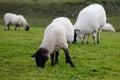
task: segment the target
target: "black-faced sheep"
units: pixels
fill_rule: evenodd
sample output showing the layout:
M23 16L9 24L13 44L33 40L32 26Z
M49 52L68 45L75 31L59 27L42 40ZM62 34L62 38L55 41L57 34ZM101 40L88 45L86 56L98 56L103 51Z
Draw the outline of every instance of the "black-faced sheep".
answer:
M59 50L62 49L63 49L64 52L66 57L66 61L68 64L69 62L71 66L74 67L73 61L72 63L69 53L69 49L68 48L71 43L72 43L74 35L74 30L73 26L71 22L68 18L64 17L60 17L55 19L54 19L51 24L48 25L44 33L44 37L41 45L37 51L32 57L35 57L36 63L38 67L44 67L47 60L51 57L51 63L52 67L53 65L58 63ZM55 59L54 56L54 52L55 54Z

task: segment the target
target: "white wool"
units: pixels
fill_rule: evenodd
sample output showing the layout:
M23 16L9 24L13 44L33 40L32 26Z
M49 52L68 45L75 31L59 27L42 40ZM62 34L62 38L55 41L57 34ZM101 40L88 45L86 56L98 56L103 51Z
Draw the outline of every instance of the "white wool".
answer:
M50 55L53 51L57 51L62 48L67 49L69 45L70 45L73 40L74 35L74 31L73 26L71 22L68 18L64 17L61 17L54 19L51 24L48 25L44 33L44 38L40 47L41 49L41 47L46 49L49 50Z
M102 30L115 32L115 30L111 24L107 23L103 26Z
M106 14L104 8L99 4L93 4L91 5L90 5L82 10L80 12L77 18L77 20L74 26L74 30L80 31L81 32L77 32L78 36L81 36L82 34L82 38L84 35L88 35L93 34L93 35L95 38L94 43L96 43L96 36L99 32L100 34L100 32L102 28L106 23Z
M4 20L6 25L10 23L12 24L16 24L18 19L17 15L16 14L6 13L4 17Z

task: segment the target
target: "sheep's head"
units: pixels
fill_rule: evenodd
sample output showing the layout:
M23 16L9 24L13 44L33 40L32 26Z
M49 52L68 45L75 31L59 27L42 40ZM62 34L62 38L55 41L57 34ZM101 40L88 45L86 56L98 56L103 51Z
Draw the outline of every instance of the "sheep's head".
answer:
M25 31L29 31L29 26L26 26Z
M74 32L74 42L76 42L83 37L83 35L81 31L79 29L75 29Z
M25 31L29 31L29 25L28 22L25 26L24 24L25 30Z
M45 48L41 48L31 57L35 57L36 63L37 66L40 67L45 67L45 64L49 57L48 54L48 50L44 49Z

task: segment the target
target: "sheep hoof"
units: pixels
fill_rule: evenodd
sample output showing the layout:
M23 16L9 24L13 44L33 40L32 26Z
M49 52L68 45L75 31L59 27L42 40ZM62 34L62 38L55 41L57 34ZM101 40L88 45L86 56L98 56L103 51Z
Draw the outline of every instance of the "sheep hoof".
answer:
M86 44L89 44L89 42L86 42Z
M72 65L70 66L74 68L75 66L73 63L69 64Z
M84 44L84 42L81 42L81 44Z
M54 65L55 64L51 64L52 68Z
M93 44L96 45L96 43Z
M64 62L69 63L69 61L67 60Z
M58 64L58 61L56 61L55 64Z
M76 41L72 41L72 43L76 43Z
M101 42L97 41L98 44Z

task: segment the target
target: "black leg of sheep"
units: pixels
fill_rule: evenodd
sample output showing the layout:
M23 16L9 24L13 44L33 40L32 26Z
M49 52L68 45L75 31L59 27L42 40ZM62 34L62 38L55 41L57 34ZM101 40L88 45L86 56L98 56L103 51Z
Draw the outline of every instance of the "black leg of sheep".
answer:
M72 42L72 43L76 43L77 40L76 39L77 35L75 30L74 33L74 38Z
M51 66L54 66L54 51L51 55Z
M54 54L54 52L51 54L51 66L54 66L54 64L57 64L58 63L59 51L56 51L55 54ZM56 55L54 56L54 55ZM55 60L54 60L55 59Z
M66 63L70 63L71 67L75 67L75 66L71 60L71 58L70 58L68 49L63 49L65 53L66 59Z
M59 51L56 51L55 54L55 64L57 64L58 63Z

